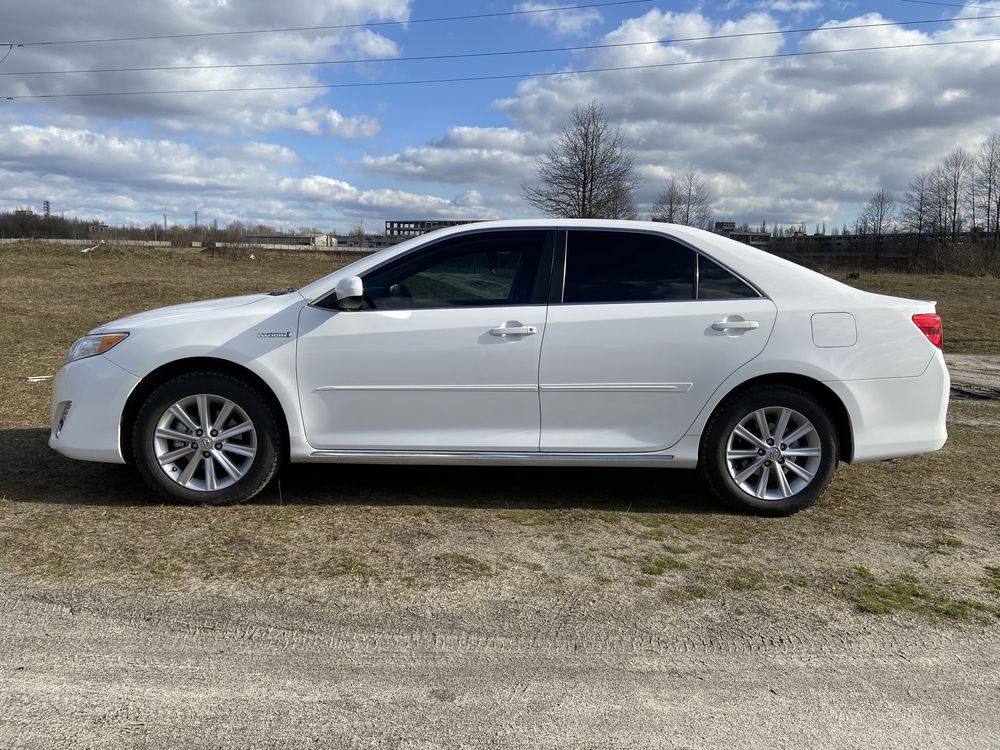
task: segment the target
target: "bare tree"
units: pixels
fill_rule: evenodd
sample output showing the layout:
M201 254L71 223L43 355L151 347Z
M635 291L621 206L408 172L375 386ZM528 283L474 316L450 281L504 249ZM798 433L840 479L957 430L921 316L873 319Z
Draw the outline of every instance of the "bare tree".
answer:
M683 200L681 222L686 225L695 227L706 228L711 218L711 203L712 199L710 191L704 181L693 169L689 168L688 172L681 178L680 185Z
M367 234L363 224L359 223L351 227L349 234L352 243L357 247L365 247L367 244Z
M928 230L937 237L937 242L943 242L948 230L948 194L947 183L942 166L937 166L928 173Z
M634 220L638 218L638 214L635 205L633 197L634 185L629 185L625 183L618 183L615 190L612 193L607 204L606 217L611 219Z
M865 225L875 239L875 272L879 273L880 269L882 238L892 226L895 216L895 201L890 192L882 188L873 194L862 210L858 223Z
M945 210L946 231L950 234L953 242L957 240L958 233L962 231L964 217L962 208L972 162L967 152L961 148L956 148L945 159L940 168L942 197Z
M574 110L569 126L562 130L538 166L538 176L541 184L537 187L522 185L523 195L531 204L551 215L572 218L624 218L636 216L632 197L638 184L634 173L633 158L618 126L613 128L606 119L602 107L594 100L588 105Z
M985 216L985 229L987 236L993 235L994 250L1000 250L1000 131L994 131L983 143L977 155L977 172L978 196L981 203L982 212Z
M227 226L225 230L226 240L232 243L239 244L243 244L244 243L248 228L241 221L232 221Z
M688 171L679 178L672 176L668 179L653 205L651 216L651 220L668 222L703 228L707 228L711 220L711 193L707 185L693 167L689 167Z
M974 234L978 227L977 219L978 197L977 193L978 183L978 161L970 155L969 160L969 167L962 193L963 206L966 215L969 219L969 228Z
M902 218L905 229L910 232L916 234L916 255L919 255L922 238L929 227L931 208L931 177L927 171L921 171L911 181L902 201Z
M653 204L650 219L657 222L679 223L682 199L676 178L672 175L665 183Z

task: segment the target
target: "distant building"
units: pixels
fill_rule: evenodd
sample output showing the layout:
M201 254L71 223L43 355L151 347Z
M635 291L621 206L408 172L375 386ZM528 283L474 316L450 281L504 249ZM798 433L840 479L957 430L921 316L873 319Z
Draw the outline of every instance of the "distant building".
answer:
M479 218L472 220L412 220L408 221L396 220L386 220L385 225L385 236L391 238L398 238L403 239L418 236L434 230L481 221Z
M810 240L818 249L829 252L843 251L858 243L860 239L859 235L847 234L834 235L814 234L810 236L792 237L793 241L797 241Z
M318 247L336 247L338 243L336 237L330 234L316 233L310 233L309 235L312 239L312 245Z
M764 232L754 231L747 229L737 229L736 225L734 221L716 221L714 225L714 233L721 235L738 242L759 248L766 248L770 245L771 239L770 233Z
M312 233L288 235L279 234L265 235L248 235L242 240L246 244L260 246L288 246L337 247L337 239L333 236L326 234Z
M15 216L33 216L34 212L32 208L28 206L16 206L14 213Z
M355 250L372 251L382 249L398 243L405 239L404 237L387 237L381 234L366 234L362 236L355 234L339 234L332 237L337 243L338 247L344 250Z

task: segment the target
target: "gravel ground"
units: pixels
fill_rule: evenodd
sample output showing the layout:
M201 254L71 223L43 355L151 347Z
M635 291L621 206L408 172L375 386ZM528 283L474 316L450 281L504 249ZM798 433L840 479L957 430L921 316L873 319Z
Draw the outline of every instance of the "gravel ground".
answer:
M946 358L952 380L953 397L964 398L1000 399L1000 356L992 355L956 355L948 354Z
M0 745L7 748L487 747L491 748L798 747L996 747L1000 724L996 709L1000 678L1000 642L995 633L899 627L899 623L822 622L794 610L782 621L762 623L752 612L694 619L654 633L643 628L641 613L609 612L588 593L567 592L558 600L540 601L511 592L503 602L465 606L450 596L442 607L430 595L372 602L356 591L309 602L292 595L213 587L173 592L64 588L14 580L0 585Z
M531 526L538 509L497 511L475 500L437 510L364 498L355 506L309 500L293 512L314 522L284 527L291 507L265 504L238 509L149 509L115 499L137 491L137 480L103 467L80 468L46 453L19 481L21 496L0 506L0 631L0 748L506 748L997 747L1000 726L1000 626L994 614L945 621L900 610L876 617L825 591L850 584L846 566L874 559L888 571L915 570L951 596L994 601L978 587L984 564L998 565L995 515L970 485L916 485L914 477L948 456L847 471L829 505L783 521L737 518L714 507L671 513L661 527L631 511L559 510L566 526ZM996 408L972 403L1000 394L1000 357L948 357L958 398L955 433L981 443L998 429ZM870 514L852 500L851 487L890 484L925 490L927 504L891 530L892 504ZM36 479L47 466L70 477L112 479L106 506L98 499L76 504ZM457 471L444 481L425 471L386 472L381 491L391 495L418 478L442 492L467 493L480 475ZM249 561L286 560L287 570L244 577L223 565L234 543L219 529L241 523L239 543ZM350 543L358 561L333 559L330 575L317 577L293 552L319 549L326 537L330 546ZM149 558L151 551L183 543L181 523L204 523L218 540L215 552L191 529L190 558L176 564ZM669 543L665 563L687 568L647 575L636 568L652 545ZM326 474L302 470L285 483L285 495L316 493ZM566 475L573 496L607 489L591 472ZM744 565L773 571L786 559L780 576L717 583ZM143 536L125 537L119 559L107 550L116 530L140 528ZM655 478L631 472L635 493L654 493ZM43 430L25 430L14 435L26 445L43 444ZM45 524L66 524L71 533L48 538ZM367 488L361 473L345 472L346 481ZM501 490L523 497L528 493L514 481ZM281 528L289 539L254 537ZM949 518L960 526L921 527ZM36 461L28 446L17 456ZM9 486L18 466L6 466ZM370 564L381 574L360 574Z

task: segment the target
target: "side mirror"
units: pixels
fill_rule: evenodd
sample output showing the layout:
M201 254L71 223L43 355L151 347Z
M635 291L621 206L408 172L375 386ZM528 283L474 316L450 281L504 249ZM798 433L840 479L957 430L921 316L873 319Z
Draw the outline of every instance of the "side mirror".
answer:
M357 276L343 277L336 285L334 291L338 310L355 310L359 308L363 301L363 281Z

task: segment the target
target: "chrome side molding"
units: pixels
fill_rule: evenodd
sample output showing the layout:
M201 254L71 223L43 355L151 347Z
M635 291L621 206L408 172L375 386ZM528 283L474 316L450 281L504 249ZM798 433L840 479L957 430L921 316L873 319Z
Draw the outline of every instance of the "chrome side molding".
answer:
M317 462L383 464L443 464L450 465L463 464L486 465L574 465L595 464L629 466L656 466L671 462L675 456L661 453L602 453L504 452L392 451L358 450L320 450L311 453L308 460Z

